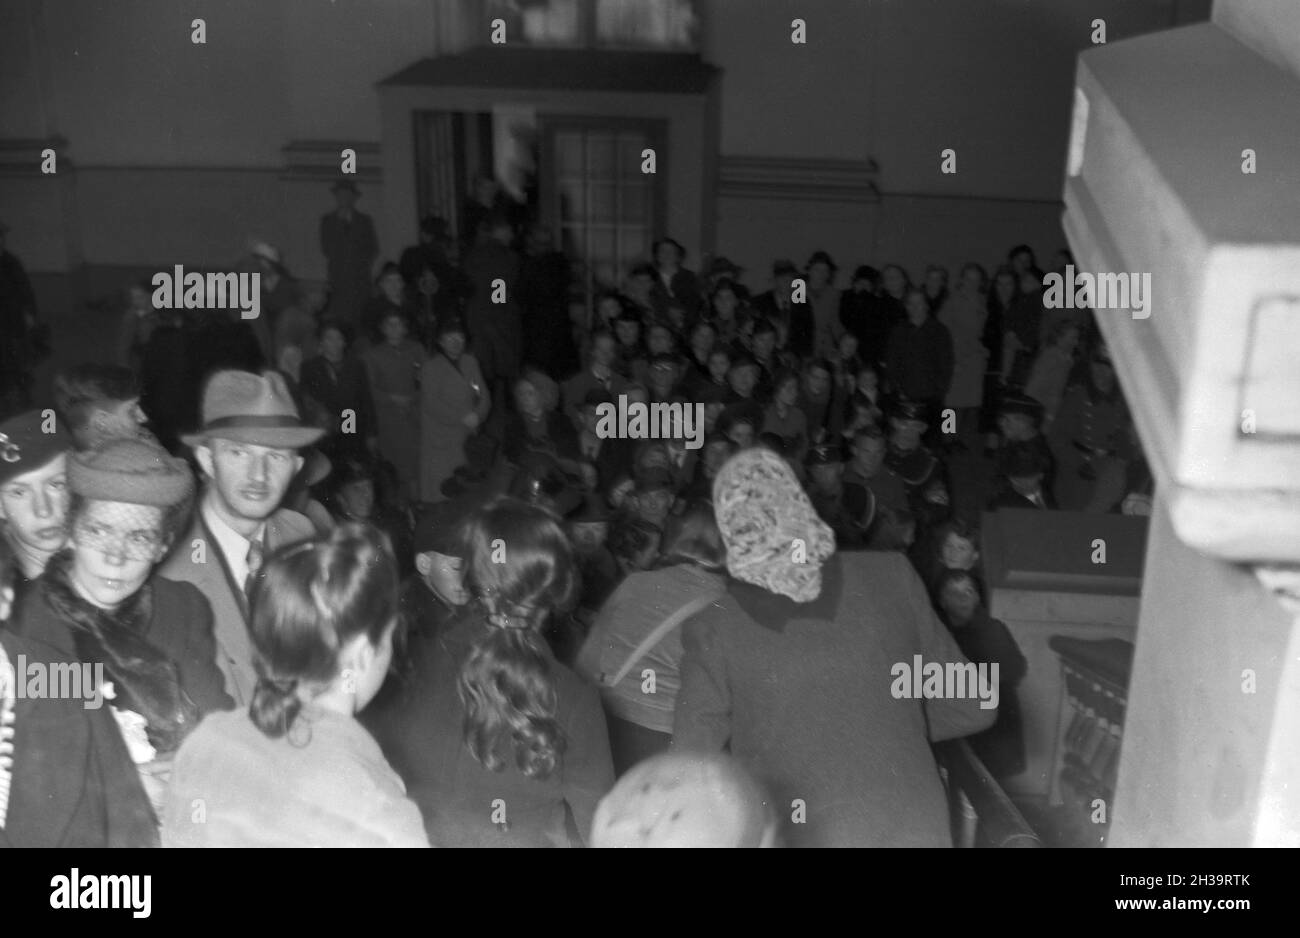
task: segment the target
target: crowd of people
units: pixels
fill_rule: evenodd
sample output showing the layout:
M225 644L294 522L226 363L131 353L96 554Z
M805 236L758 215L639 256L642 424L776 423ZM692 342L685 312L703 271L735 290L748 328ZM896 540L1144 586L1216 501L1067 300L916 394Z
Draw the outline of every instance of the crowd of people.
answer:
M378 269L379 246L354 184L340 183L320 234L330 276L327 290L304 289L269 244L252 243L246 265L263 273L261 319L249 323L219 310L153 310L146 283L127 288L116 359L63 369L50 402L27 399L0 426L0 664L99 666L112 698L100 709L51 695L9 694L0 745L0 840L19 845L258 845L521 846L644 843L950 845L948 806L929 743L966 735L995 776L1014 776L1025 764L1015 689L1027 666L1007 627L989 614L980 556L980 508L1145 513L1152 485L1105 346L1087 311L1047 309L1034 252L1017 245L991 278L980 264L927 268L917 284L900 265L858 266L845 281L828 253L773 264L770 288L753 293L725 257L690 271L684 246L667 237L621 283L575 303L573 266L546 231L484 192L455 239L445 219L425 218L418 243ZM1000 664L1000 707L993 713L973 699L897 699L889 668L916 655L928 661ZM600 432L600 409L620 399L701 407L704 438L622 439ZM4 316L36 323L30 288Z

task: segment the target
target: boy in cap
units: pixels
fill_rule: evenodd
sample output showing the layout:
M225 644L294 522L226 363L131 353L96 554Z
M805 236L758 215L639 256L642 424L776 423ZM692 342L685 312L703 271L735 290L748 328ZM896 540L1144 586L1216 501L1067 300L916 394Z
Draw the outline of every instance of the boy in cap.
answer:
M645 469L637 474L635 487L629 498L629 506L635 516L661 530L672 510L676 497L676 481L671 471L667 467L656 466Z
M864 542L862 520L869 507L866 489L860 486L850 488L844 484L844 461L837 445L821 444L810 449L805 459L808 475L806 488L810 501L820 517L829 525L835 534L838 550L862 548Z
M1012 444L1004 448L999 460L999 489L988 505L988 510L994 511L1000 508L1056 509L1056 503L1051 494L1043 485L1047 466L1042 454L1030 443L1021 442Z
M1041 431L1044 418L1044 407L1038 400L1022 392L1008 391L1000 401L997 419L999 431L1004 446L1022 444L1030 446L1040 454L1045 466L1045 485L1050 490L1053 484L1055 461L1051 448Z
M447 503L441 503L421 517L416 525L413 543L416 573L403 584L401 600L402 609L413 634L433 636L469 602L470 595L465 585L467 549L458 534L460 515Z
M11 548L18 564L17 591L42 574L49 559L65 545L67 538L65 527L69 498L66 479L67 457L72 441L49 411L32 410L12 417L0 424L0 532Z
M159 571L165 578L193 583L207 598L213 609L218 665L225 678L226 690L241 708L250 702L256 678L248 629L250 590L266 556L278 548L313 536L315 529L308 517L281 506L291 484L305 461L299 451L318 441L325 431L304 425L282 375L272 371L259 375L237 371L216 372L204 390L201 430L181 438L192 447L205 483L189 530Z
M813 350L814 327L812 310L807 301L795 304L793 296L794 282L799 273L794 264L788 260L774 261L772 277L773 288L755 297L753 304L754 313L773 323L779 330L777 346L802 359L810 355Z
M56 409L72 436L74 447L80 451L95 449L110 439L125 438L153 438L143 429L148 419L140 405L141 390L134 374L126 367L87 363L56 375L53 389Z

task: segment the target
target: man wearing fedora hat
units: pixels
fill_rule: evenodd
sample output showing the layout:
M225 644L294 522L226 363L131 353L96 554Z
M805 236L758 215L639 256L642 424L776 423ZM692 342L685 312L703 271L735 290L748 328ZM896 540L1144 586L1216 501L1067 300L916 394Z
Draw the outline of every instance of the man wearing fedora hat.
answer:
M278 548L313 536L315 528L306 516L280 506L305 459L299 451L318 441L325 431L304 425L282 376L272 371L260 376L248 372L224 371L216 373L205 388L200 431L181 437L194 451L206 483L189 531L159 571L165 578L193 583L207 597L213 609L218 665L224 677L227 691L240 707L249 703L256 680L247 625L249 588L265 557Z
M62 428L62 421L46 421L44 411L31 410L0 423L0 533L12 549L19 571L17 586L21 587L40 576L51 556L63 547L67 539L65 524L69 498L66 479L67 455L72 448L72 439Z
M336 181L331 190L336 200L336 209L324 215L320 223L321 249L327 260L330 291L328 314L330 318L356 326L362 309L371 292L371 271L379 253L379 246L372 218L354 208L361 191L351 179Z

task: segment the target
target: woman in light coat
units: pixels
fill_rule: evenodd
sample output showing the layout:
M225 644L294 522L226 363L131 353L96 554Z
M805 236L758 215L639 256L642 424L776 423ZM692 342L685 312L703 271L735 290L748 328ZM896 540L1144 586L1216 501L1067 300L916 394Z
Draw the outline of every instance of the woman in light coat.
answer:
M477 359L465 350L466 336L464 324L458 320L449 319L439 324L436 340L439 350L426 361L423 369L420 396L421 447L420 454L420 497L423 502L443 501L442 486L465 461L465 443L482 424L490 411L491 401Z

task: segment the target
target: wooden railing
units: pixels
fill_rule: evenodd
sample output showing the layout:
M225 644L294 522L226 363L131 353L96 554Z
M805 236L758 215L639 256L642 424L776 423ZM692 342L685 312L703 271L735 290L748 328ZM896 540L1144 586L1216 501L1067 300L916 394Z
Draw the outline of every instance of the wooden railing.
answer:
M1042 841L965 740L959 739L935 744L933 748L948 790L954 845L958 847L1042 847Z

